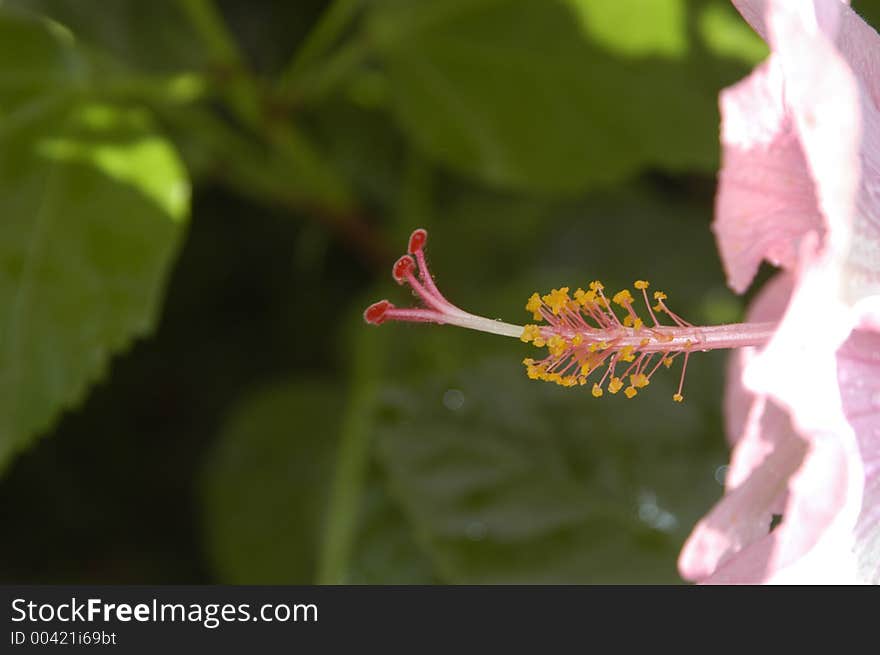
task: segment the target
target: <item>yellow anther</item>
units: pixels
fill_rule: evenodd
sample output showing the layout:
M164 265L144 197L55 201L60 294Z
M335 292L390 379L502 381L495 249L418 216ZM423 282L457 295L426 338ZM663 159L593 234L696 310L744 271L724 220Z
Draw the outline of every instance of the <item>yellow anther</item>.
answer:
M523 331L520 337L520 340L525 343L532 341L540 337L540 330L538 326L529 324L524 326Z
M630 315L628 315L623 318L623 325L626 327L632 327L633 323L633 317Z
M588 348L589 352L596 352L598 348L598 344L594 342L590 344Z
M673 400L676 402L683 402L683 397L681 394L677 393L673 395Z
M539 321L543 319L539 311L542 306L542 302L538 293L533 293L525 306L526 311L532 312L534 320Z
M598 280L590 282L589 286L592 291L597 292L601 290L604 290L604 285L599 281Z
M663 359L663 364L667 369L671 367L673 361L672 359L667 357Z
M583 338L581 334L577 334L572 338L571 343L571 344L574 348L578 346L583 342Z
M581 367L581 373L586 376L590 373L591 369L589 365L589 364L584 363Z
M527 367L527 376L531 379L545 379L544 368L541 364L535 365L534 360L528 359L522 361Z
M606 341L603 341L599 342L598 347L601 350L605 350L609 348L610 344Z
M653 298L656 300L661 301L667 299L667 295L664 292L660 291L655 291L653 294Z
M629 290L624 289L615 294L612 299L614 303L622 307L626 307L627 304L632 304L633 298Z
M659 312L664 310L664 306L659 303L652 306L652 308L653 310Z
M580 288L575 291L574 296L575 300L582 306L595 303L597 298L596 292L594 290L586 291Z
M640 343L640 347L644 347L648 345L650 343L650 339L646 338L644 339L642 339Z
M547 343L548 350L552 356L560 356L566 349L568 344L563 338L558 335L553 335Z
M592 389L592 395L597 398L602 396L603 395L603 391L601 387L600 387L598 383L594 383Z
M608 389L610 393L615 394L623 387L623 383L620 378L616 377L612 377L608 385Z
M633 346L626 346L620 350L619 357L622 361L627 362L632 362L635 358L633 354Z
M644 324L643 325L643 321L639 318L636 318L633 323L633 327L636 331L642 328Z
M545 295L541 298L550 308L554 315L558 315L561 310L567 307L571 300L568 295L569 289L568 287L563 287L559 289L553 289L550 294Z
M630 376L630 380L633 387L639 388L643 388L649 385L649 380L645 374L641 373L640 374L632 375Z
M638 280L634 282L634 288L638 289L639 290L644 290L648 288L649 286L649 282L645 280Z
M533 345L540 348L540 347L544 347L546 345L546 341L542 337L538 337L533 340Z
M632 386L628 386L624 391L625 396L630 399L634 397L638 393L636 389Z

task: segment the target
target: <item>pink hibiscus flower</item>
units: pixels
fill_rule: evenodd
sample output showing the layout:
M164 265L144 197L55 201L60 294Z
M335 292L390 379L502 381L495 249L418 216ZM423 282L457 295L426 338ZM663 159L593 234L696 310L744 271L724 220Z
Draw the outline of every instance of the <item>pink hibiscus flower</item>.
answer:
M740 12L771 47L772 55L745 80L721 93L723 164L719 179L714 229L731 288L744 292L764 259L784 269L761 293L750 309L750 321L782 320L766 348L738 350L732 358L726 400L727 428L733 450L724 497L696 527L682 550L678 568L686 579L716 583L799 582L880 582L880 36L841 0L733 0Z
M689 353L717 348L739 348L730 370L726 403L729 436L734 447L723 499L694 529L678 559L683 577L703 582L880 582L880 76L871 69L880 65L880 37L840 0L734 0L743 15L772 47L772 56L747 79L721 94L724 148L714 228L731 288L744 292L764 259L784 269L757 297L746 324L699 327L671 312L662 291L652 291L656 305L651 305L645 280L607 297L599 280L569 295L568 287L530 296L525 308L540 325L513 325L471 314L450 303L436 287L425 258L426 231L413 232L407 253L394 264L393 277L413 290L424 306L400 309L385 299L368 307L363 316L372 325L392 321L447 324L520 339L548 352L542 360L524 359L528 377L568 386L591 385L593 397L619 393L633 400L661 367L681 362L681 378L673 400L680 403ZM647 316L639 316L635 308L637 296L644 300Z

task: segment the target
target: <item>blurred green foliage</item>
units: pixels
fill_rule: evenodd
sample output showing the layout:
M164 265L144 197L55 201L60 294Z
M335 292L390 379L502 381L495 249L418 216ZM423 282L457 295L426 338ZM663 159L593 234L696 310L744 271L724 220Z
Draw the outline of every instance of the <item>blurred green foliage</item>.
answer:
M704 34L696 31L683 0L620 2L520 0L501 2L399 1L378 2L368 29L387 70L388 97L396 116L415 143L436 159L490 183L536 192L575 191L620 180L651 164L674 170L712 170L717 163L717 145L704 137L717 129L716 101L719 81L734 79L743 67L710 54Z
M79 403L91 382L103 373L111 353L151 330L169 268L177 249L188 210L189 182L172 145L156 133L146 113L110 104L99 104L84 91L89 85L89 66L63 27L5 12L0 15L0 118L0 237L3 271L0 281L0 298L4 307L0 361L0 472L13 453L51 425L59 410Z
M521 372L522 343L444 328L363 325L360 310L378 296L408 302L387 277L387 267L414 226L431 228L429 255L441 286L454 301L481 314L517 320L530 292L600 278L613 287L643 276L669 291L676 310L695 321L735 321L743 304L726 291L708 227L718 155L717 91L746 75L767 50L723 0L334 0L239 2L232 0L6 0L0 4L0 467L0 502L7 520L0 573L5 581L152 582L676 582L675 557L692 524L721 493L715 470L727 460L719 417L724 355L701 355L690 367L685 405L669 403L674 372L629 403L531 382Z
M229 418L206 467L203 497L206 533L214 566L224 580L235 583L285 584L307 584L313 581L329 479L333 476L333 459L341 418L337 405L339 393L332 383L310 380L282 384L258 393L241 404Z

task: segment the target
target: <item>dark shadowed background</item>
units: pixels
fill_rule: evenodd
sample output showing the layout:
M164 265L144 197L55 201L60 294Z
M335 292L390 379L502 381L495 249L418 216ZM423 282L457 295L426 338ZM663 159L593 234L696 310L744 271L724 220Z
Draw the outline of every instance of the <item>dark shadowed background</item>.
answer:
M677 582L676 555L694 523L720 495L726 454L721 412L725 356L716 352L690 358L683 405L671 402L679 367L662 373L633 401L529 381L519 362L530 350L521 342L447 327L363 324L360 312L373 300L412 301L389 275L413 227L429 228L428 258L447 297L475 313L523 323L529 294L599 278L615 290L643 277L668 293L672 309L695 323L738 321L745 303L727 290L709 227L718 159L717 92L745 76L767 49L724 0L312 0L247 2L228 0L0 0L0 582L181 583L336 583Z

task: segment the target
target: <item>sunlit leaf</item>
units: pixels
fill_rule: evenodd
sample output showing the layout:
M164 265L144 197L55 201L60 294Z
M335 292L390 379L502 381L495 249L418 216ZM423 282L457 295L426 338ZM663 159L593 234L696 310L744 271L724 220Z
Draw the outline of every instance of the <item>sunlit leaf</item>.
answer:
M103 374L112 354L151 330L161 300L165 280L180 240L188 210L189 190L187 177L172 147L155 132L146 113L86 102L71 91L85 74L67 35L51 25L0 13L0 32L31 45L26 61L32 84L19 84L19 59L0 59L0 240L0 468L34 436L50 427L60 411L78 404L89 385Z
M748 71L744 64L709 53L703 40L692 35L687 25L698 4L676 0L609 2L597 0L431 0L415 3L404 0L384 0L374 4L369 28L388 76L388 89L393 110L407 132L426 153L449 166L497 185L545 192L571 191L618 180L649 166L677 170L713 170L717 164L717 91ZM727 58L740 41L729 38L721 54Z

